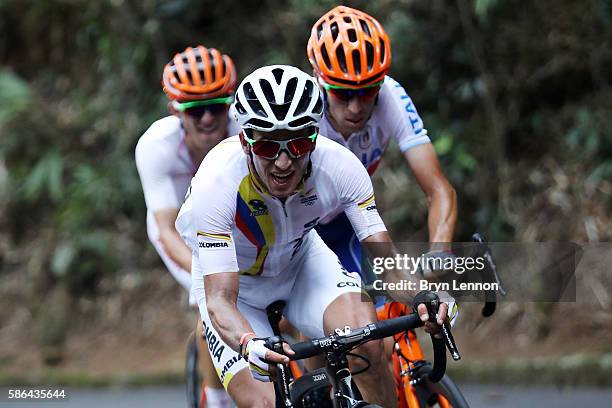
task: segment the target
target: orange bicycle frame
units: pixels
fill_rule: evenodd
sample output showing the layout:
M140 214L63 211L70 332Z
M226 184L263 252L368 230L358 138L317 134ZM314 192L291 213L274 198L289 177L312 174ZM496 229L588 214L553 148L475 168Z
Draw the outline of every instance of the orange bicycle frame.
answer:
M393 374L396 386L398 401L398 408L421 408L414 386L411 383L411 379L409 375L413 367L414 362L421 361L425 359L423 352L413 331L409 331L394 336L394 341L392 357ZM407 306L397 302L390 302L377 312L379 320L389 319L413 313ZM438 397L438 403L441 408L452 408L447 399L440 395Z

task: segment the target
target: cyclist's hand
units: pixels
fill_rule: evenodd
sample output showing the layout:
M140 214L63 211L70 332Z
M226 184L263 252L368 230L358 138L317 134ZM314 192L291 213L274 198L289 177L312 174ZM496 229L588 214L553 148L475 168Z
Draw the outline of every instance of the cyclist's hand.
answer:
M253 338L247 343L245 355L248 361L251 374L254 379L264 382L269 382L275 373L270 363L279 363L288 364L290 360L286 355L280 354L268 349L265 345L265 339L261 339ZM289 355L293 355L294 353L287 343L283 343L283 351Z
M436 337L441 338L440 327L443 323L447 321L453 326L458 316L458 308L454 298L444 291L436 292L441 302L436 315L436 322L429 321L429 314L426 306L423 302L417 306L417 312L424 323L425 332L436 335Z
M427 308L425 304L419 304L417 308L417 312L424 323L424 328L427 333L434 334L437 338L441 338L440 327L443 322L446 318L448 309L448 304L444 303L441 303L437 315L437 322L429 321L429 316Z

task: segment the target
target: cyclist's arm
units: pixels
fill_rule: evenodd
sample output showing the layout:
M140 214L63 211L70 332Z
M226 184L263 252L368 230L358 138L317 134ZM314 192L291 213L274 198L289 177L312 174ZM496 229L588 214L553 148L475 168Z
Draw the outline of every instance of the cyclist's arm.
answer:
M239 288L239 274L236 272L223 272L203 276L206 296L206 306L213 325L221 337L230 347L236 351L240 351L240 338L245 333L254 332L253 328L237 308L237 300Z
M411 148L404 152L404 156L416 178L419 185L427 197L428 203L428 220L429 242L452 242L457 219L457 199L455 191L446 178L441 168L432 144L426 143Z
M178 210L174 208L168 208L153 212L155 221L159 230L159 239L167 255L185 271L191 271L191 251L183 241L175 227L175 221L178 214Z
M385 120L383 124L388 132L396 139L398 145L428 200L428 226L430 242L452 242L457 216L457 202L455 192L443 173L441 169L435 152L428 136L422 120L418 113L415 105L403 87L396 81L391 78L387 77L379 100L380 108L385 115Z
M213 325L223 340L233 349L244 354L246 346L250 340L257 336L254 334L250 334L243 339L243 350L240 350L240 340L245 333L254 333L253 328L238 309L236 304L239 290L239 274L235 272L224 272L204 276L204 282L206 297L206 306ZM286 356L277 353L267 349L265 352L265 358L271 362L284 363L288 363L289 361ZM285 353L290 355L294 353L287 344L283 344L283 349Z

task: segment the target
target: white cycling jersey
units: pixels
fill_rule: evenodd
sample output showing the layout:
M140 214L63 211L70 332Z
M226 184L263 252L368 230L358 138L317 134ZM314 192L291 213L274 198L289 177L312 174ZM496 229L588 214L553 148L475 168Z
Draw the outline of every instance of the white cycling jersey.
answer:
M347 141L334 128L325 115L320 124L320 132L329 138L343 145L353 152L367 169L370 175L374 173L378 166L383 155L388 147L391 138L395 139L402 153L418 145L430 142L427 132L413 102L401 85L391 77L386 76L371 116L363 129L350 135Z
M204 276L224 272L240 272L237 307L250 324L257 336L264 337L272 335L264 308L278 299L286 302L284 314L295 327L307 336L318 337L324 335L323 316L329 304L344 293L361 293L361 283L358 275L347 272L342 266L336 255L326 246L313 228L324 217L339 208L345 211L359 239L386 230L377 212L371 181L365 169L351 152L333 141L320 136L315 150L311 155L310 171L296 192L283 202L267 193L265 188L251 175L238 137L232 137L216 146L206 157L192 182L191 191L181 209L176 223L177 229L192 249L192 292L198 303L212 360L225 389L238 371L249 368L247 362L223 340L213 325L207 310Z
M147 232L149 238L167 267L178 282L189 291L191 283L190 273L179 267L165 252L159 240L159 230L153 215L156 211L166 209L179 209L183 201L191 180L198 169L193 162L184 141L185 134L179 118L175 116L168 116L153 123L141 137L138 142L135 153L136 164L140 177L147 208ZM238 134L240 130L231 111L228 115L228 135Z
M270 276L278 275L289 266L311 234L316 234L313 228L323 218L339 209L344 210L360 240L386 229L377 211L371 181L365 169L350 151L324 137L319 137L315 151L311 155L311 166L310 173L301 184L298 192L287 198L284 202L268 194L250 173L247 164L247 157L244 153L238 137L232 137L219 144L207 155L192 182L191 192L181 209L176 224L178 230L198 256L203 275L225 272L238 272L249 275Z

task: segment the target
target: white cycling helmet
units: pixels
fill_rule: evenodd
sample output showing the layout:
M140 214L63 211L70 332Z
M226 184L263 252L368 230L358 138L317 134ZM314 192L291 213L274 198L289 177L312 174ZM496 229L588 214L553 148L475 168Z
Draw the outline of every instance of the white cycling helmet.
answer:
M286 65L273 65L260 68L251 73L241 82L235 95L234 105L236 120L243 129L251 129L268 132L279 129L298 130L311 126L317 126L322 117L323 105L320 89L313 77L295 67Z

